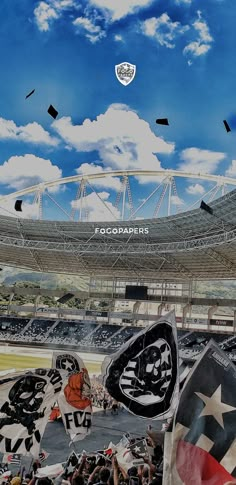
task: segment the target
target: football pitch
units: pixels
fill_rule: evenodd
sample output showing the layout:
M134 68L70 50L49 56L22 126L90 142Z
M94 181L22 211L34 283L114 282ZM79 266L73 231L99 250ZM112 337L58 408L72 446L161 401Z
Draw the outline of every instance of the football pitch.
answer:
M51 363L52 359L49 355L47 357L43 356L43 358L38 351L38 349L34 349L34 355L28 355L28 353L24 354L23 350L19 348L20 349L15 349L8 352L9 351L0 352L0 371L4 371L10 369L14 369L19 370L33 368L44 368L51 367ZM90 354L86 354L88 355L84 359L85 364L90 374L100 374L101 370L101 362L97 362L92 359L90 361Z

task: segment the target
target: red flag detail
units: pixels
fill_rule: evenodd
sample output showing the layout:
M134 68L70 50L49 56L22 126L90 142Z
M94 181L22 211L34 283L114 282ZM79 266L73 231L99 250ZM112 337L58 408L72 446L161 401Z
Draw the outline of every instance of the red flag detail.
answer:
M223 485L229 481L234 479L222 466L219 462L206 451L190 443L180 440L178 444L176 456L176 467L180 477L185 485Z

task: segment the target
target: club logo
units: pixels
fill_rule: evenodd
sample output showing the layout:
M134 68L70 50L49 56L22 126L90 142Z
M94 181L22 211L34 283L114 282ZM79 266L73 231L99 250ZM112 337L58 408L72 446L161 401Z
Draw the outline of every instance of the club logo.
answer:
M177 349L175 339L173 338L172 327L168 322L164 322L152 325L145 333L140 334L129 342L121 353L117 353L106 369L105 384L108 391L114 398L125 405L133 414L148 418L155 419L159 416L165 416L171 409L177 383Z
M116 76L120 83L126 86L132 82L135 76L136 72L136 66L131 64L127 62L125 62L115 66L115 70Z
M56 368L58 369L65 370L69 373L68 374L80 372L81 369L80 368L78 360L73 355L69 354L61 354L56 357Z

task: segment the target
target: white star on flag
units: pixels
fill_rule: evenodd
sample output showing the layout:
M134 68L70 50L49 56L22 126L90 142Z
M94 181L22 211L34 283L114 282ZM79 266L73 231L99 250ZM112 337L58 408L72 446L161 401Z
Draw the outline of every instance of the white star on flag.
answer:
M211 397L206 396L203 394L199 392L195 392L195 393L205 404L205 406L201 413L199 417L205 416L212 415L224 430L223 414L228 412L235 411L236 409L236 408L226 404L221 401L221 385L218 386L218 387L212 395Z
M136 446L134 449L134 452L138 453L139 451L140 453L140 447Z
M167 362L165 363L169 364L169 358L170 352L166 346L165 349L165 350L162 354L162 363Z
M65 369L68 370L72 370L72 363L70 361L66 360L64 366L65 364Z

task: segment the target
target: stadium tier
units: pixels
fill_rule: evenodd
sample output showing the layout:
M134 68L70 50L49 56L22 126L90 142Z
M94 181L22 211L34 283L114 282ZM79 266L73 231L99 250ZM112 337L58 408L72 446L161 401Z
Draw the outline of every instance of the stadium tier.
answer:
M236 246L235 237L236 215L236 189L211 203L213 215L199 209L189 211L173 216L144 220L94 223L87 222L41 221L21 219L19 224L18 219L12 217L0 216L1 231L0 244L0 264L14 266L29 269L34 271L103 276L123 277L130 280L140 278L178 279L183 277L189 279L231 279L236 277ZM118 237L111 234L111 230L117 231ZM146 232L142 232L145 225Z
M47 346L67 348L74 347L79 350L91 352L111 353L119 349L124 343L141 330L141 327L113 325L93 322L69 321L48 319L34 319L20 318L8 316L0 316L0 341L4 342L22 344ZM236 336L233 335L199 331L189 331L180 329L178 332L178 344L180 357L184 360L189 361L195 361L210 340L214 339L217 343L229 356L232 360L236 360Z

